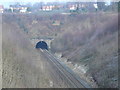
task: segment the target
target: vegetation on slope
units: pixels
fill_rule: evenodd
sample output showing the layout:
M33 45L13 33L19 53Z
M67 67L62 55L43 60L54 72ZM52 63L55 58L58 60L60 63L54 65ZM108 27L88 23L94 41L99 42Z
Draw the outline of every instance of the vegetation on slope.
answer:
M64 20L63 16L58 15L56 14L52 16L41 16L34 14L13 14L15 15L11 14L10 15L10 19L8 15L6 15L6 17L10 22L11 20L15 22L20 26L21 30L22 30L26 33L28 34L29 38L34 38L36 39L43 38L47 37L45 38L51 38L57 35L57 33L61 31L61 25L59 26L53 26L53 23L57 20L61 21Z
M80 15L76 16L72 18L69 18L68 22L72 22L73 23L69 23L64 29L66 29L60 36L53 40L53 41L51 44L51 48L53 52L60 52L62 53L62 57L66 57L68 61L70 61L74 64L81 64L88 68L86 75L91 75L94 79L100 88L101 87L118 87L118 54L117 56L118 52L118 21L117 14L110 14L102 13L104 14L98 13L100 14L96 13L98 14Z
M42 59L44 60L36 50L33 49L33 47L30 42L28 38L21 30L17 24L17 23L14 22L14 18L13 20L11 16L12 21L11 19L9 22L9 19L5 16L3 16L3 20L2 27L3 25L2 40L2 48L3 62L2 81L3 88L36 88L45 87L49 87L49 78L46 72L42 70L43 66L42 67L40 66L44 64L43 63Z
M29 36L29 38L51 37L55 37L51 44L51 51L54 52L61 52L63 57L67 58L67 60L72 62L72 64L85 65L83 66L87 68L86 75L91 75L98 85L100 87L118 87L118 54L118 29L117 14L109 13L93 13L89 14L81 14L61 15L44 16L34 15L30 14L30 15L23 14L15 15L11 15L11 18L8 17L10 16L6 16L6 22L14 21L16 23L12 24L11 22L10 27L15 25L14 29L19 28L21 30L25 31ZM9 35L15 35L13 36L8 36L5 40L6 42L3 41L3 48L9 47L9 46L14 48L10 48L10 52L8 53L11 53L11 51L15 51L14 49L20 50L21 54L22 54L26 53L25 58L27 53L29 58L30 56L30 60L35 59L31 56L33 52L29 51L28 52L29 48L24 46L30 45L26 43L22 44L24 42L28 42L26 41L20 41L26 39L20 36L24 34L17 34L20 32L16 31L11 32L13 29L12 29L8 32L12 34ZM62 23L58 26L53 26L52 24L56 20L61 22ZM3 55L8 55L5 53L7 53L9 49L8 49L2 53L4 53ZM20 49L15 48L16 45L18 48L20 44ZM13 38L18 36L22 38ZM10 28L4 27L8 28L4 30L9 30ZM5 31L3 34L7 35ZM16 43L14 47L13 43ZM16 56L16 52L15 55L13 56ZM3 39L4 40L5 36ZM6 56L9 57L11 56Z

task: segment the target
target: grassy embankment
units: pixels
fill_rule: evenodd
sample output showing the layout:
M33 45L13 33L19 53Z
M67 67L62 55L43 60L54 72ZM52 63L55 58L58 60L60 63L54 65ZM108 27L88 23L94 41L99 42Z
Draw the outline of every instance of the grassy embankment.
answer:
M117 14L109 13L95 13L97 14L91 13L93 14L88 14L68 15L61 15L57 14L50 16L29 15L15 15L14 17L18 25L20 26L21 30L27 31L27 33L29 36L29 38L49 37L53 37L54 39L51 44L51 50L54 52L58 52L62 53L62 57L66 58L74 64L78 64L78 66L82 64L86 68L88 68L86 72L86 75L91 75L98 85L100 87L117 87L118 79L118 67L117 62L118 64L118 58L117 54L118 50L118 31ZM53 26L52 24L56 19L62 23L58 26ZM20 23L21 25L18 24ZM13 26L15 25L10 25Z
M109 13L110 14L104 13L99 13L95 14L87 14L72 16L67 19L67 23L64 24L63 29L63 33L62 33L55 39L54 40L51 45L53 53L54 52L58 52L62 53L62 57L64 57L68 59L68 63L69 61L72 62L74 64L83 65L88 68L86 72L86 75L91 75L98 85L100 87L117 87L118 85L118 22L118 18L117 14Z
M2 87L5 88L35 88L50 87L49 84L49 75L42 69L47 66L43 66L43 61L41 60L45 60L41 57L40 53L36 53L38 52L32 48L35 47L31 45L31 43L25 33L23 33L21 29L17 23L15 21L14 17L6 16L3 15L3 19L2 24L3 28L2 29L3 33L2 31L2 56L3 64L2 62L3 67L2 76Z

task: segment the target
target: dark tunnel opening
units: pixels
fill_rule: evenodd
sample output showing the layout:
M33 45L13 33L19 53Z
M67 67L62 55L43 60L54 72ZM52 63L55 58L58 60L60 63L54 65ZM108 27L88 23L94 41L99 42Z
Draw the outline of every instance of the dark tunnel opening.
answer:
M46 42L44 41L39 41L36 45L36 49L44 49L48 50L48 46Z

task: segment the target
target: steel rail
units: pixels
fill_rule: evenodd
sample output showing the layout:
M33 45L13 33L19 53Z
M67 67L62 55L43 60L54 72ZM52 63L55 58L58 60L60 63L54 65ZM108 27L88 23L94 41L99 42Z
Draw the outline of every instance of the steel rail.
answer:
M60 64L59 66L54 60L53 62L53 58L51 58L46 52L45 54L46 56L56 67L62 74L70 83L74 88L78 88L74 82L72 81L70 77L67 77L66 72L65 74L65 70L64 72L62 68L61 70Z
M62 64L64 63L60 62L61 61L48 51L47 50L43 50L39 49L45 54L47 55L45 55L52 63L53 61L53 63L57 68L64 76L71 84L74 88L91 88L88 84L84 82L81 78L74 73L71 69L64 65Z

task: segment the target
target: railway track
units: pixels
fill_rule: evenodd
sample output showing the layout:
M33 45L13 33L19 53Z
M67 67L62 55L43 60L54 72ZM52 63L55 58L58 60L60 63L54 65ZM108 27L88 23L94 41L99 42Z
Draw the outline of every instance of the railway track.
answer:
M90 89L91 87L84 81L76 74L68 67L57 58L48 51L46 50L42 50L40 49L46 57L47 57L49 61L53 63L54 65L64 77L70 85L71 87L76 88L85 88Z

